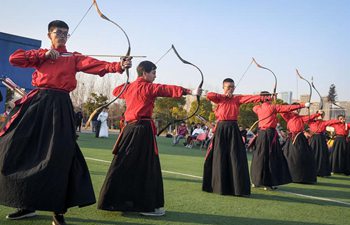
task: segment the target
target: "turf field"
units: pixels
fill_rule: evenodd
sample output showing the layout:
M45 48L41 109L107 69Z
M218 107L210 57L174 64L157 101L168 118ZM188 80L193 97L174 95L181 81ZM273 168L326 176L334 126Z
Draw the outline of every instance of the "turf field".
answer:
M330 224L350 224L350 176L335 175L328 178L318 178L318 185L311 185L291 184L282 186L276 191L265 191L261 189L252 189L252 194L249 198L222 196L201 191L201 179L205 152L198 148L188 149L180 145L171 147L171 140L160 136L158 143L163 174L165 194L165 202L166 216L157 218L140 216L136 213L127 213L100 211L96 209L96 204L88 207L80 208L71 208L66 215L67 224L92 225L101 225L124 224L128 225L153 224L244 224L249 225L262 224L277 225L275 224L292 225L305 224L309 225ZM112 134L108 139L97 139L91 134L81 134L78 141L89 167L97 199L110 162L112 158L111 149L116 139L116 135ZM6 214L12 212L11 208L0 206L0 225L16 224L23 225L46 225L51 224L51 213L39 211L37 217L25 220L15 221L9 221L5 219ZM248 154L249 160L252 155Z

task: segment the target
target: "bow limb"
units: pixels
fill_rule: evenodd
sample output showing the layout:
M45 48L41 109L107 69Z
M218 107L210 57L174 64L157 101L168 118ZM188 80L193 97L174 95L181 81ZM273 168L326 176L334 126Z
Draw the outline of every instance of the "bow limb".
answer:
M261 68L267 70L272 73L272 74L274 77L275 82L274 85L273 92L275 102L276 100L276 96L277 82L277 78L274 72L270 69L266 67L262 66L258 63L257 62L253 56L252 61L258 66L256 67Z
M323 99L320 93L316 88L313 82L313 76L311 79L311 84L313 89L316 91L320 98L320 102L319 109L322 110L323 108Z
M296 72L299 78L303 80L308 83L309 87L309 97L308 101L309 103L311 102L312 90L312 86L310 82L306 79L299 73L298 69L296 69ZM310 106L308 109L309 120L310 122Z
M174 124L174 123L187 120L194 116L198 111L200 106L200 96L197 96L196 98L198 103L196 108L194 112L190 115L184 118L180 119L176 119L170 122L162 129L157 133L157 137L158 136L166 129L172 124ZM204 81L204 77L202 72L199 67L193 64L182 58L176 49L174 45L172 45L171 49L173 49L173 50L176 55L180 60L182 63L190 65L196 68L200 73L201 77L201 81L199 85L198 84L198 88L202 88L203 83ZM166 54L170 51L169 49ZM160 57L163 58L164 56ZM158 62L160 61L159 59Z
M128 46L127 52L125 55L125 57L129 57L131 52L131 46L129 38L127 34L123 28L118 24L115 22L111 20L106 16L103 14L99 8L96 0L93 0L93 4L94 4L98 13L101 18L106 20L110 22L119 28L123 33L127 40ZM111 101L105 105L103 106L106 107L108 106L117 100L122 94L125 90L127 86L129 79L129 70L127 67L126 72L127 79L120 93Z
M113 21L103 14L99 8L96 0L93 0L93 3L92 3L95 7L97 11L97 12L101 18L110 22L119 28L123 33L127 40L128 46L127 53L126 51L125 57L129 57L131 52L131 46L129 38L127 34L123 28L120 25ZM107 107L117 100L122 94L126 89L127 86L129 82L129 70L127 67L126 72L127 79L122 89L118 95L111 101L109 103L105 104L94 110L94 111L90 116L87 122L85 127L89 126L89 124L93 117L104 108Z
M274 72L270 69L266 67L262 66L258 63L257 62L253 56L252 61L253 62L254 62L258 68L264 69L269 71L270 72L271 72L274 77L275 82L274 85L273 90L273 94L274 102L276 103L277 98L276 96L277 82L277 78ZM270 117L275 113L276 113L276 108L274 108L274 110L267 116L254 122L252 126L250 127L248 131L252 131L253 128L260 122Z

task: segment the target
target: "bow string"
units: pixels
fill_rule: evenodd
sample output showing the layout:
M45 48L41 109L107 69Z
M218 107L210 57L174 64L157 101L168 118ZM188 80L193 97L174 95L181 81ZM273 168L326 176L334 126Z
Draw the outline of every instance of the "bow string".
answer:
M276 98L277 81L277 77L274 72L270 69L261 65L256 61L254 57L252 58L252 62L254 62L258 68L264 69L269 71L270 72L271 72L274 77L274 81L275 81L273 89L273 95L274 101L276 104L277 96ZM250 127L248 131L251 131L255 126L256 125L260 122L272 116L276 111L275 107L274 110L267 116L254 122L252 126Z
M127 51L125 55L125 57L129 57L131 52L131 47L130 40L127 34L123 28L118 24L103 14L99 8L99 7L96 0L93 0L92 6L93 5L94 5L97 11L97 12L101 18L108 21L118 27L123 33L127 40L128 46ZM111 101L101 106L94 110L92 114L90 116L86 124L86 128L87 127L94 116L104 108L107 107L117 100L123 93L126 89L127 86L129 82L129 70L130 69L126 68L126 81L122 89L118 95ZM84 18L85 16L88 13L85 13ZM89 11L91 8L90 6ZM81 20L79 23L80 24Z
M157 63L171 50L173 50L176 55L180 60L182 63L190 65L196 68L199 72L201 76L201 80L199 86L198 84L198 88L202 88L202 87L204 80L204 76L200 68L194 64L182 58L176 49L174 45L172 45L170 49L157 61ZM180 119L176 119L170 122L162 129L157 133L157 137L158 136L166 129L172 124L174 124L178 122L187 120L194 116L198 111L200 106L200 96L197 95L196 100L197 98L197 106L194 112L190 115L184 118Z
M319 96L320 97L320 101L319 108L321 110L323 110L323 99L320 93L316 88L313 82L313 76L311 79L311 83L312 87L316 92Z
M296 72L299 78L305 81L309 86L309 97L308 102L311 103L312 90L312 86L310 82L302 76L298 70L297 68L296 71ZM310 106L308 109L308 114L309 118L308 123L310 120Z

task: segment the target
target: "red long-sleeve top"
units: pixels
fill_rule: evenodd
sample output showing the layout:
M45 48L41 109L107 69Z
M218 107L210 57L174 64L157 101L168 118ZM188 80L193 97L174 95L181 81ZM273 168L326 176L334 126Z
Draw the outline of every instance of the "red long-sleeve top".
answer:
M123 71L119 63L120 62L107 62L98 60L81 54L76 52L67 54L68 53L66 47L62 47L55 49L62 55L55 60L47 59L45 58L45 54L49 49L25 50L20 49L16 51L10 56L9 61L13 66L24 67L30 67L35 68L35 72L32 75L32 85L38 87L61 89L69 92L76 88L77 81L75 77L76 73L81 71L87 73L103 76L107 73L116 73L114 72L122 73Z
M129 84L128 85L123 93L119 98L125 99L126 103L126 110L124 114L126 121L139 120L143 118L151 118L153 113L154 103L157 97L180 97L184 94L189 93L189 90L182 87L173 85L155 84L148 82L142 77L138 77L135 81ZM120 85L113 90L113 95L117 96L122 90L124 85Z
M322 120L310 121L309 124L309 128L312 133L322 133L326 131L326 127L329 126L334 126L332 125L340 123L340 121L335 119L333 120L324 121Z
M215 111L216 118L220 121L223 120L237 120L239 112L239 108L241 104L250 103L256 103L260 102L262 96L258 95L234 95L230 98L223 94L214 93L210 91L207 95L207 99L217 104L217 107Z
M304 124L308 122L310 120L308 119L312 120L318 117L320 114L317 113L315 114L310 115L310 117L308 115L304 116L301 116L296 113L290 112L286 113L282 113L280 114L285 121L287 122L287 129L292 133L298 133L304 131Z
M259 127L261 130L265 130L269 128L276 128L278 121L277 117L277 113L284 113L299 109L304 107L304 102L299 105L280 105L278 104L274 105L269 102L265 102L260 105L257 105L253 107L253 111L257 114L259 121Z
M343 136L347 137L349 133L350 123L345 124L343 123L336 123L338 124L333 124L332 127L334 127L336 135L339 136Z

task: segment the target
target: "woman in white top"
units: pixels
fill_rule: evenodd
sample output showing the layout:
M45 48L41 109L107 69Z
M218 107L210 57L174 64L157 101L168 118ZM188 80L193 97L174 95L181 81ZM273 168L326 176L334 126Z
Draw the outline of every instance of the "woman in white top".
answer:
M108 138L108 126L107 122L108 116L108 108L104 108L103 110L98 116L97 120L101 122L101 125L99 133L99 137L104 137Z

